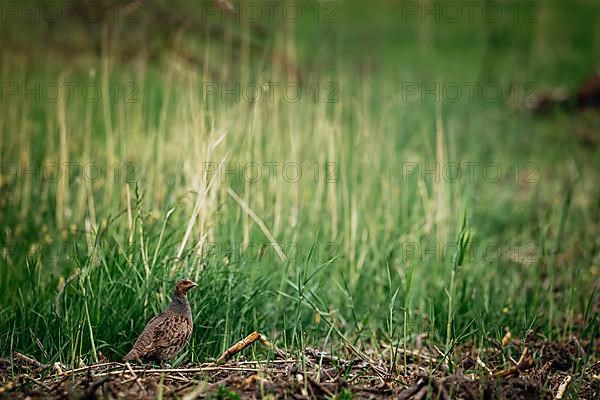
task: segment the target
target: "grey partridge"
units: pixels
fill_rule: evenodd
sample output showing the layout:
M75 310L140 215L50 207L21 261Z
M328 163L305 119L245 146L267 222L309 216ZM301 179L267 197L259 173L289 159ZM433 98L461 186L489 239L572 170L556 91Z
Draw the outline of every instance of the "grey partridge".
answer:
M170 359L180 352L187 342L191 335L193 327L191 309L187 296L188 290L198 285L187 278L178 282L175 287L171 304L159 315L152 318L141 333L130 351L123 357L123 361L138 360L143 358L147 359L162 361Z

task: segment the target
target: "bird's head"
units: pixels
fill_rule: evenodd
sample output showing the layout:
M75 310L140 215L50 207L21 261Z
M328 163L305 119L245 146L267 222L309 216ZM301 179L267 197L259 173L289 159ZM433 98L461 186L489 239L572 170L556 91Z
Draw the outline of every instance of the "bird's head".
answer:
M175 287L175 295L179 297L185 297L187 294L188 290L189 290L198 286L196 283L188 279L185 279L178 281Z

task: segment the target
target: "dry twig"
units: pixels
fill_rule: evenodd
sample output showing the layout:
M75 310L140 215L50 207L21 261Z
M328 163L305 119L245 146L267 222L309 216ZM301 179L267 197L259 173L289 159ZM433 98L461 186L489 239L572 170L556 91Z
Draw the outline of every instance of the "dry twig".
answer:
M229 359L255 342L260 339L261 335L259 332L254 331L249 335L245 338L239 341L229 348L218 358L217 362L222 363L227 362Z
M132 374L133 378L139 387L142 392L145 392L145 390L142 384L140 379L134 371L128 361L124 364L126 365L128 371Z
M35 367L36 368L46 368L49 366L48 365L40 363L40 362L32 358L21 353L15 351L13 354L13 359L16 361L14 362L19 361L24 364Z
M488 373L489 375L493 375L493 373L491 369L482 361L478 354L476 360L476 361L478 365L485 369Z
M559 387L554 397L555 400L560 400L563 398L566 391L572 379L572 378L569 374L562 382Z
M534 364L533 358L531 356L528 348L525 347L516 365L510 367L494 374L493 376L497 378L502 377L508 377L531 368Z
M28 375L24 375L23 377L42 387L48 391L50 392L52 389L52 388L43 382Z

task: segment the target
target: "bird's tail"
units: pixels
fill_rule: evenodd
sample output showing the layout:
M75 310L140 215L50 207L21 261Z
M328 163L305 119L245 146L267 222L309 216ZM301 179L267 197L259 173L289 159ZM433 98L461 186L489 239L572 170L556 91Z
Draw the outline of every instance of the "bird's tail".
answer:
M136 349L133 349L123 357L123 361L130 361L139 358L139 355L137 351L134 350Z

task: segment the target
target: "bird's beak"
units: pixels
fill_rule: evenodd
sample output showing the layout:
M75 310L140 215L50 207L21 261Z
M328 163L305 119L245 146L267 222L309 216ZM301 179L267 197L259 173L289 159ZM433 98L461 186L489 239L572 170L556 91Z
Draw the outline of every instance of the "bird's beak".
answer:
M192 282L190 288L194 288L198 287L198 284L194 282Z

